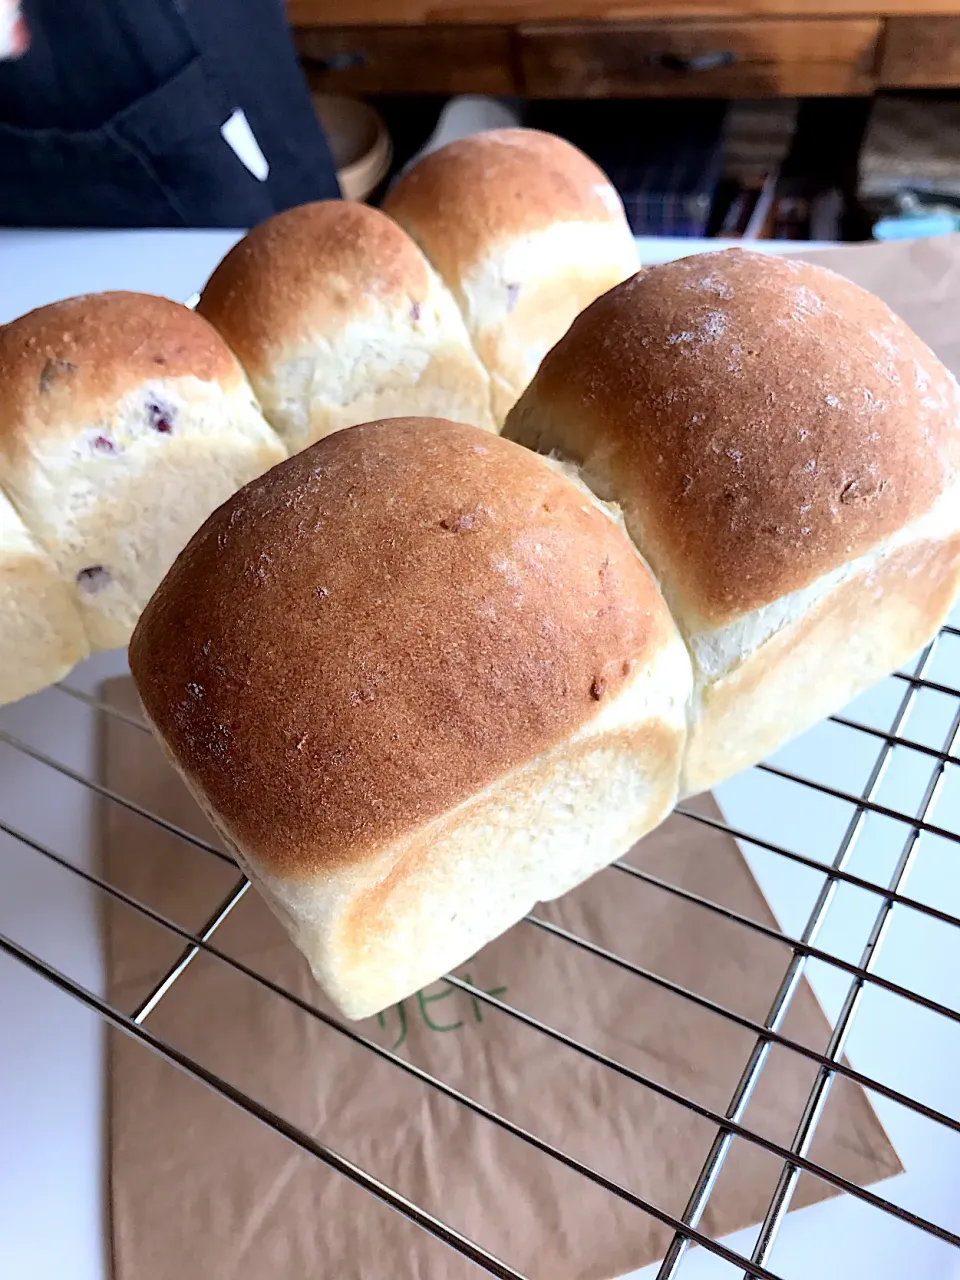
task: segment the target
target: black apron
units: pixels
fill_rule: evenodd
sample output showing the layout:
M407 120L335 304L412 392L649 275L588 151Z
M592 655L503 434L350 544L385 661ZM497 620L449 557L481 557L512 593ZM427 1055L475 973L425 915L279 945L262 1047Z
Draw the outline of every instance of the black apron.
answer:
M296 203L339 196L334 164L308 95L279 0L26 0L23 11L30 37L29 51L18 60L0 64L0 225L38 227L246 227ZM261 182L220 134L222 125L241 111L270 168Z

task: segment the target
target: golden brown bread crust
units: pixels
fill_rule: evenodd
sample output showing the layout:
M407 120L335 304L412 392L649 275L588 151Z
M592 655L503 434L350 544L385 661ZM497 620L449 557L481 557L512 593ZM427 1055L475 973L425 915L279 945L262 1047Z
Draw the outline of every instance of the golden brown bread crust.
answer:
M522 449L478 429L433 419L397 419L341 430L255 480L214 514L183 552L141 617L130 647L130 665L148 715L194 788L202 795L228 836L267 872L297 878L362 861L561 741L615 697L632 670L676 636L656 587L622 530L567 480Z
M450 283L502 242L540 231L562 222L622 223L624 218L620 202L606 175L576 147L557 136L528 129L499 129L455 141L422 158L395 186L384 201L383 210L405 227L424 248L437 270Z
M823 268L736 250L688 258L641 272L589 306L547 358L505 426L505 435L543 451L556 450L578 464L601 494L623 502L628 527L657 574L702 620L719 625L801 587L877 545L930 507L960 466L960 397L956 382L925 345L878 299Z
M257 226L230 250L206 284L196 309L218 329L247 369L267 372L272 351L325 331L334 331L385 302L407 302L411 308L425 301L430 287L428 267L419 249L396 223L374 208L344 200L309 203L280 213Z
M216 330L186 307L160 296L118 291L78 296L46 305L0 327L0 447L12 462L45 435L73 436L83 423L113 412L117 399L148 381L188 376L232 386L243 378L240 366Z

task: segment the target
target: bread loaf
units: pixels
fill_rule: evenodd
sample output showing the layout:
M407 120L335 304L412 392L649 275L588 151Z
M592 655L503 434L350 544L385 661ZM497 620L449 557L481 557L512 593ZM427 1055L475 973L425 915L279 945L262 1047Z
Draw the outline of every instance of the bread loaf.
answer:
M540 361L587 304L638 269L637 252L618 194L601 170L575 147L555 136L527 129L499 129L448 144L423 158L395 185L383 207L420 245L458 301L474 346L491 376L494 413L498 426L535 373Z
M642 272L588 307L549 355L505 426L508 437L564 460L601 498L620 504L632 539L651 567L690 651L695 682L681 792L702 791L763 757L908 659L941 626L960 582L960 394L955 380L923 343L882 302L828 270L737 250L693 257Z
M325 990L349 1018L373 1014L457 965L544 899L561 894L616 857L669 812L675 800L690 683L688 656L649 573L611 512L532 453L477 429L436 420L407 419L361 425L329 437L248 485L211 517L177 560L139 621L129 660L148 718L192 790L302 949Z
M58 680L89 652L81 617L71 589L61 580L52 561L32 539L7 498L0 492L0 663L0 704L17 700Z
M92 649L126 645L139 613L182 546L212 510L245 482L286 456L281 443L261 417L239 364L212 326L186 308L163 298L127 293L104 293L71 299L38 309L0 328L0 480L30 532L48 552L81 613Z
M220 332L242 362L267 418L293 453L342 427L399 414L441 415L492 428L489 379L473 351L454 299L407 235L384 214L360 204L332 201L309 204L281 213L258 226L229 252L205 287L197 308Z

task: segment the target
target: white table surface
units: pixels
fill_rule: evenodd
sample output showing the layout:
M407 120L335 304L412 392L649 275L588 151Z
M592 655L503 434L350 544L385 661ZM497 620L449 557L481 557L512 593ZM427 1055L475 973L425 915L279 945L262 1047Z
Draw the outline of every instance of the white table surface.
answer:
M5 956L0 961L0 1278L12 1280L102 1280L107 1273L102 1190L102 1030L98 1019ZM57 297L100 288L131 288L185 298L196 290L238 233L218 232L44 233L0 232L0 322ZM768 1265L791 1280L960 1280L960 1253L886 1215L845 1197L790 1215ZM0 929L92 989L100 989L103 975L93 895L73 878L0 834ZM864 999L847 1051L854 1066L954 1116L960 1116L960 1028L872 988ZM850 813L847 805L753 770L719 789L718 798L730 823L820 859L831 857ZM960 1138L881 1098L874 1102L907 1171L877 1188L889 1198L960 1232ZM90 860L91 807L88 794L0 744L0 816L85 866ZM897 907L879 967L882 975L957 1007L960 932ZM94 773L92 714L57 690L0 710L0 725L89 776ZM876 752L876 739L823 725L780 753L785 766L848 791L861 788ZM820 884L812 872L746 845L745 853L785 932L800 932ZM960 915L960 856L955 846L924 836L908 893ZM846 886L837 894L817 944L827 951L857 962L879 899ZM870 879L888 875L907 828L872 816L849 869ZM900 751L876 798L897 810L914 807L929 772L929 759ZM907 735L938 746L954 708L953 700L923 691L907 725ZM890 680L858 701L856 717L885 728L905 686ZM813 962L807 973L828 1014L836 1014L847 988L844 973ZM92 691L103 677L126 669L122 654L99 655L71 675L72 685ZM960 783L950 768L933 820L960 831ZM733 1270L700 1250L691 1252L682 1266L682 1280L736 1275ZM960 639L943 641L932 676L955 686L960 684ZM700 248L697 242L643 242L647 262ZM751 1232L727 1241L749 1251Z

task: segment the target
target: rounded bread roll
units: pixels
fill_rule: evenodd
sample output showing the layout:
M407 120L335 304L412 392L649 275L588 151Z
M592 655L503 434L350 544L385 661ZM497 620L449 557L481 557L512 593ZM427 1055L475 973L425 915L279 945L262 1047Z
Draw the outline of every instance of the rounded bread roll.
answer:
M331 200L297 207L265 220L232 248L204 288L197 310L216 327L244 365L266 416L293 453L338 429L398 413L441 414L492 429L489 380L471 345L455 302L415 244L391 219L367 205Z
M6 496L0 491L0 695L0 704L14 701L57 681L89 653L89 649L80 614L72 591L61 579L52 561L30 535Z
M509 438L564 459L600 497L621 504L628 532L653 570L692 655L696 685L681 792L701 791L765 756L909 658L938 629L956 595L960 578L960 394L954 377L884 303L827 269L734 250L690 257L642 272L586 309L547 358L504 429Z
M29 530L50 555L78 605L94 650L126 645L138 615L181 547L211 511L245 482L287 456L282 444L262 419L240 365L213 327L188 309L161 297L117 292L76 297L35 310L0 329L0 480Z
M689 659L657 589L620 525L589 493L525 450L468 426L435 420L403 419L359 426L333 435L247 486L211 517L182 553L143 614L130 646L130 665L148 717L196 796L287 926L328 994L350 1018L374 1013L438 977L523 916L539 899L556 897L614 859L669 812L675 801L690 682Z
M594 299L638 270L637 249L617 192L602 171L573 145L553 135L525 129L500 129L468 137L431 152L402 177L384 201L384 209L404 227L423 250L458 301L474 346L491 375L494 413L498 425L529 382L546 352L558 341L578 313Z

